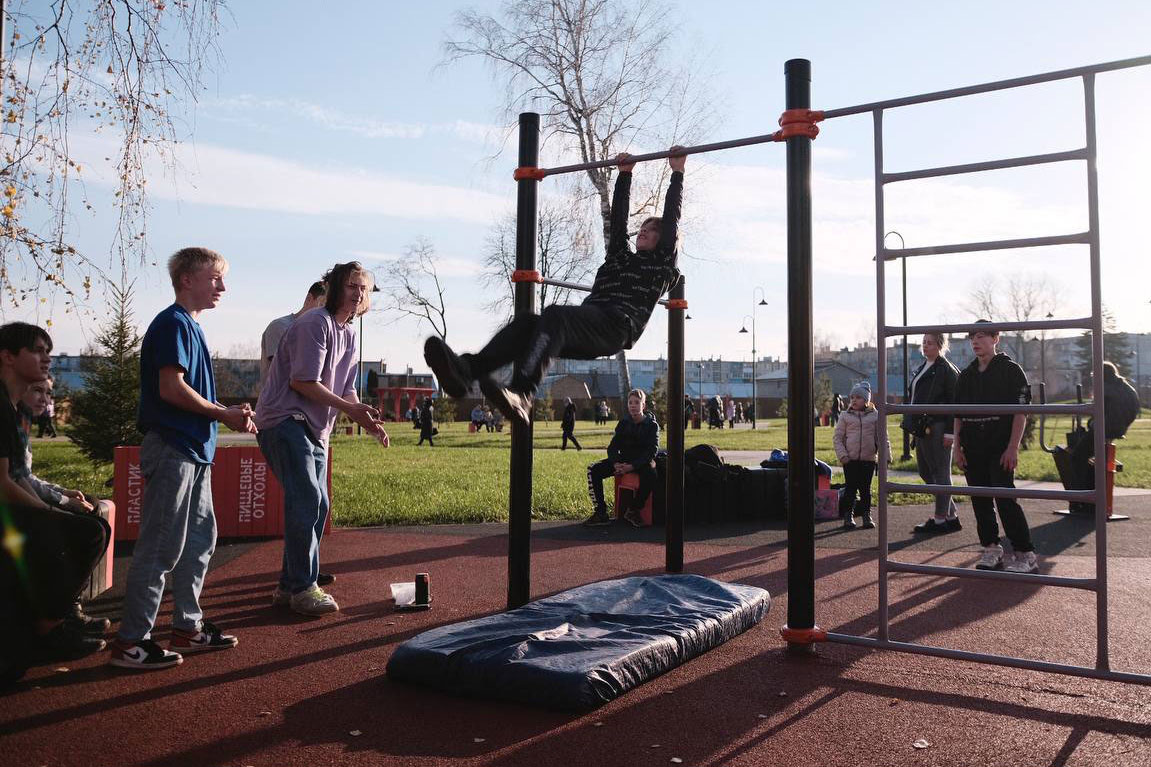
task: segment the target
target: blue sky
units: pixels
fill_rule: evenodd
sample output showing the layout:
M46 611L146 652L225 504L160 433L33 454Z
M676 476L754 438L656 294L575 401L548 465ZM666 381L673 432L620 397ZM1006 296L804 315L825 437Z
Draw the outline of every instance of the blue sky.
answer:
M494 220L514 208L514 140L501 124L503 88L478 61L441 66L442 46L457 8L497 9L498 3L308 2L234 1L221 41L222 61L187 121L180 171L150 180L155 205L149 234L156 263L138 268L136 316L142 326L172 298L162 265L167 254L184 245L201 244L220 250L230 261L229 290L220 307L201 316L211 346L222 354L251 354L267 321L297 308L308 284L334 263L354 258L376 267L422 236L433 241L447 282L449 342L466 351L485 341L500 321L482 307L491 298L478 283L483 240ZM827 109L1136 56L1151 54L1151 4L1144 2L976 2L962 4L721 2L668 5L679 27L678 49L691 52L711 70L718 140L770 132L783 106L783 62L796 56L812 60L814 106ZM750 358L750 340L737 332L759 285L770 304L757 312L760 354L786 354L786 255L782 145L767 145L689 159L682 269L689 279L688 357ZM871 117L826 121L814 146L815 322L819 339L851 346L875 333ZM887 196L888 229L898 230L910 246L1079 231L1086 223L1083 163L890 186ZM887 113L886 168L902 170L1075 148L1083 144L1082 88L1075 81ZM1151 67L1098 77L1104 299L1126 331L1151 331L1151 290L1143 273L1148 254L1151 162ZM1059 316L1088 311L1085 247L911 260L908 266L910 322L969 321L962 307L971 286L988 274L1044 275L1060 290ZM430 329L373 312L365 318L365 359L384 359L391 369L424 368L419 348ZM105 138L82 134L73 147L91 157L87 182L98 211L74 217L80 242L95 253L106 252L110 218L99 163ZM51 320L59 351L79 353L92 337L96 320L79 323L50 300L19 318ZM648 358L665 354L666 331L661 310L633 353ZM898 269L889 267L889 318L898 320Z

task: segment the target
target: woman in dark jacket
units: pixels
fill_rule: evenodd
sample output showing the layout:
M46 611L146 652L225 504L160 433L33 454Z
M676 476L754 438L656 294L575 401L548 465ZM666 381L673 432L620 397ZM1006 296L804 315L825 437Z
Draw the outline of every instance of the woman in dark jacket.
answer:
M949 415L931 414L904 414L901 427L914 436L918 471L925 484L951 485L953 417ZM916 370L912 379L912 404L946 404L954 401L958 370L946 357L948 343L944 334L932 332L924 335L922 342L924 361ZM936 495L934 516L914 527L914 532L922 534L938 534L954 532L963 529L956 513L957 507L951 495Z

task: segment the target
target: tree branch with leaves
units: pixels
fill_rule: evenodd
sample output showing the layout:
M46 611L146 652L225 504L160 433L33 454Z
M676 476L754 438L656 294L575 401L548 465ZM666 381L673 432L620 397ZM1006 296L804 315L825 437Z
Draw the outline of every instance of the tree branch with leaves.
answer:
M70 307L89 292L94 278L103 278L102 256L84 250L74 238L78 215L95 209L82 179L90 173L111 175L117 218L107 262L119 272L111 279L121 286L129 284L127 273L133 262L142 263L147 255L148 196L145 163L150 154L173 166L171 150L179 138L176 115L185 103L194 102L202 85L202 75L216 47L223 0L56 0L52 3L9 0L2 5L4 55L0 59L3 106L0 176L4 196L0 219L0 278L15 306L38 295L44 283L63 292ZM86 157L99 167L89 168L75 141L77 137L106 137L109 147Z

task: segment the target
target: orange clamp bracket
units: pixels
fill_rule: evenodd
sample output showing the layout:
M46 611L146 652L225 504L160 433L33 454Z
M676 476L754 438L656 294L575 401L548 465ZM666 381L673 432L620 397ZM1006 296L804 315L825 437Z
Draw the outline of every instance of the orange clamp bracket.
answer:
M665 306L668 310L677 309L687 310L688 306L688 301L685 299L668 299Z
M512 283L527 282L533 282L538 283L542 282L542 277L539 271L535 270L522 270L518 269L513 271L511 278Z
M818 642L826 642L828 638L827 631L816 626L808 629L792 629L785 625L780 630L781 637L790 644L812 644Z
M792 137L804 136L814 139L819 133L819 129L816 124L824 119L824 112L806 109L791 109L783 112L778 122L782 129L772 136L778 141L782 141Z
M514 180L518 181L527 179L532 180L541 180L545 178L547 174L547 170L541 168L524 166L516 168L513 174Z

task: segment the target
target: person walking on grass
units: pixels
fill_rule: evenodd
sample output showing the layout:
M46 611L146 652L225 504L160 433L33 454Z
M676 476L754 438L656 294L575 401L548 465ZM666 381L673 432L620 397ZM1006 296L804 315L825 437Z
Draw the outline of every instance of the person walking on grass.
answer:
M561 421L562 439L561 450L566 450L569 439L579 452L582 448L574 433L576 414L576 407L570 397L566 398Z
M845 474L845 484L839 503L839 510L845 529L856 529L854 515L861 516L861 527L868 529L875 527L871 513L871 484L881 453L881 444L878 412L871 400L870 383L864 381L855 385L850 392L848 409L841 413L833 434L834 450ZM888 457L891 453L889 441L884 433L882 441Z
M968 486L1013 488L1026 415L1019 413L1012 415L965 415L955 417L953 429L957 445L956 464L965 474ZM971 500L982 552L975 569L1031 573L1039 572L1028 523L1022 507L1014 498L972 496ZM1031 396L1025 373L1008 355L998 352L999 331L975 331L968 335L975 358L959 375L956 386L956 404L1029 404ZM1013 551L1006 551L1001 543L995 510Z
M373 275L355 261L335 265L325 276L325 306L300 316L287 330L272 361L266 385L255 414L260 448L284 490L284 550L278 584L272 596L272 606L285 606L302 615L317 616L340 610L337 601L322 588L335 578L320 571L320 546L330 507L326 480L329 437L338 415L342 412L386 447L390 443L377 409L359 401L355 386L357 368L356 333L352 321L369 310Z
M603 489L603 479L635 472L639 478L639 487L634 496L631 507L624 512L624 519L635 528L643 525L639 512L644 506L657 478L654 461L659 445L659 426L652 415L644 412L646 396L642 389L634 389L628 394L627 403L628 414L618 424L607 449L608 458L590 465L587 472L589 494L593 504L593 513L583 524L588 527L606 526L612 524L607 512Z
M205 619L198 601L217 538L211 486L211 471L219 421L238 432L255 433L249 404L225 407L218 402L210 352L198 320L202 312L217 307L225 291L224 277L229 266L221 255L205 248L193 247L176 251L167 264L177 300L157 315L144 335L140 352L140 396L138 427L144 435L140 448L140 467L146 483L140 509L140 527L126 581L122 617L109 664L135 671L168 668L181 663L185 654L232 648L239 641ZM173 607L171 643L166 650L151 638L167 578L171 587Z
M423 355L445 391L452 397L463 398L474 380L491 403L513 421L525 426L530 422L532 398L552 358L594 359L613 355L632 346L640 338L659 299L679 278L677 262L678 232L686 154L668 157L672 172L661 217L650 217L640 226L634 253L629 246L627 228L630 211L630 191L634 162L628 162L628 154L617 155L619 169L612 200L606 260L598 269L591 291L580 305L551 304L540 314L519 315L497 332L480 353L456 355L438 335L427 339ZM516 371L507 387L496 383L490 374L514 361ZM672 147L672 153L683 147Z

